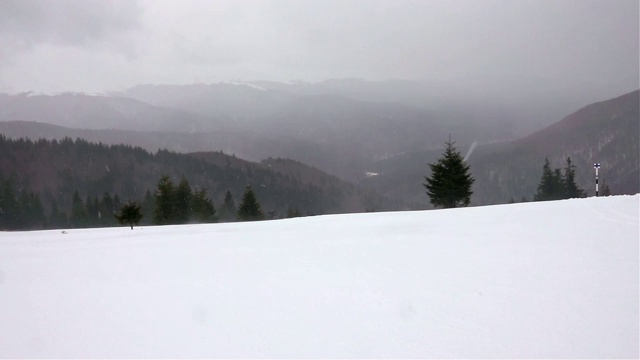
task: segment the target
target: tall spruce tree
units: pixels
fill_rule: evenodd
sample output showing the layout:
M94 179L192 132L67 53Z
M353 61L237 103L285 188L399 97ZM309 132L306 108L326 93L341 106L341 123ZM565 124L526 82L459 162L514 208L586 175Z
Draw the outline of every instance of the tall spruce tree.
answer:
M108 192L104 192L102 198L100 202L99 211L99 215L100 223L104 226L113 225L113 216L116 212L114 206L113 200L111 196Z
M157 185L155 194L156 206L153 215L153 223L157 225L163 225L172 224L175 220L175 187L168 175L162 175Z
M69 226L68 218L65 212L60 210L54 198L51 203L51 209L49 217L48 228L65 228Z
M46 225L46 218L42 204L39 195L32 192L27 193L26 191L22 191L20 198L23 219L22 223L23 229L43 229Z
M79 194L76 189L72 197L72 207L70 221L72 227L76 228L87 227L89 224L89 218L86 209L85 205L81 199Z
M258 201L251 187L247 186L244 193L241 204L238 209L238 219L242 221L249 221L264 220L264 214Z
M222 206L220 209L220 215L219 219L222 221L232 221L236 220L236 207L235 202L231 193L229 190L226 191Z
M577 185L575 181L575 167L571 161L572 160L568 157L564 173L558 168L552 170L548 158L545 158L545 162L543 166L543 173L534 198L535 201L542 201L557 200L573 198L581 198L586 196L586 192Z
M175 223L180 224L184 224L188 223L191 217L192 209L191 211L192 203L192 190L188 181L183 177L178 185L175 190L175 204L174 219Z
M563 198L565 193L564 188L563 180L559 169L552 170L550 164L549 159L545 157L545 162L543 166L543 171L540 183L538 185L536 193L534 196L534 201L539 201L558 200Z
M209 223L217 221L216 215L216 211L213 202L207 195L207 189L201 188L194 191L192 199L192 212L193 220L200 223Z
M449 139L445 144L445 149L441 158L434 164L429 164L431 171L431 177L425 177L426 183L424 185L426 189L432 205L436 207L449 208L453 208L461 206L468 206L470 202L470 198L473 193L471 189L472 185L475 180L471 175L469 165L465 163L463 158L454 146L454 142Z
M20 228L21 213L21 209L19 200L11 178L9 178L2 184L2 189L0 189L0 230L16 230Z
M565 198L582 198L586 197L586 192L577 185L575 181L575 165L572 164L570 157L567 157L567 162L566 166L564 170L564 178Z
M154 213L155 205L155 196L151 194L151 193L148 189L145 193L144 199L141 205L143 214L152 214ZM142 223L145 224L153 224L152 217L148 216L144 218L143 219Z

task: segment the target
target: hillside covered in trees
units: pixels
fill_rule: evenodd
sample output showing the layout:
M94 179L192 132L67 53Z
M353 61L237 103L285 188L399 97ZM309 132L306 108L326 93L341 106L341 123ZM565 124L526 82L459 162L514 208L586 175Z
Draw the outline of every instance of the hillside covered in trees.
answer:
M588 105L572 113L553 125L518 140L487 144L461 146L460 151L467 156L475 182L473 188L474 193L470 205L482 205L506 203L510 201L533 200L545 162L547 157L552 168L564 167L566 159L570 157L575 167L575 181L590 196L595 195L593 163L601 163L600 176L600 185L607 184L612 194L637 194L640 190L640 91L634 91L622 96ZM409 153L370 163L370 170L378 175L362 180L359 184L389 197L406 200L421 199L426 206L427 199L420 182L428 169L428 164L436 161L441 150Z
M269 159L260 164L246 161L221 153L179 154L164 150L151 153L141 148L124 145L107 145L91 143L81 139L45 140L11 139L0 135L0 178L3 194L0 199L6 206L1 215L7 222L11 207L19 206L22 212L31 211L28 222L19 222L18 228L38 228L55 226L56 218L67 218L70 226L114 225L113 213L121 202L132 200L142 203L144 214L141 224L151 224L156 187L160 178L165 174L177 185L184 177L194 189L206 189L216 207L222 204L227 191L238 204L246 187L251 186L266 213L272 218L279 218L291 213L304 215L396 209L402 206L370 191L363 191L353 185L296 162L279 159ZM74 213L89 217L91 221L73 222Z

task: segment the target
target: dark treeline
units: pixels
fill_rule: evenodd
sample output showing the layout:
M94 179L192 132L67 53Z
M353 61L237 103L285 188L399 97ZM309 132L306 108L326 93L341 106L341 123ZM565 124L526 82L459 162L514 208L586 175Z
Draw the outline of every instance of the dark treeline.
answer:
M117 226L127 221L122 221L121 211L134 203L141 217L134 222L140 225L158 225L211 223L219 221L251 221L277 218L272 211L269 217L265 216L251 187L246 188L240 205L236 210L235 203L230 192L226 193L221 220L218 216L213 201L208 197L206 189L192 188L184 177L176 186L167 175L163 175L158 182L157 188L153 194L147 191L142 202L128 200L123 202L117 194L104 193L101 197L87 197L83 200L76 190L71 197L71 208L68 212L60 208L55 200L51 203L49 211L45 210L39 195L31 191L16 187L12 178L0 180L0 230L50 229L63 228L85 228ZM286 217L294 217L303 216L296 208L287 212Z
M577 185L575 179L575 166L568 156L564 170L557 168L552 170L548 158L545 158L545 162L543 166L543 173L534 198L535 201L544 201L586 197L586 192Z
M114 217L115 212L122 206L119 196L106 193L101 197L91 197L81 198L78 191L74 191L70 199L71 208L62 208L55 199L51 201L48 206L44 206L40 195L21 186L16 185L16 176L5 179L0 178L0 230L16 230L33 229L98 227L113 226L117 224Z
M242 198L247 186L251 186L262 207L265 219L290 216L363 211L368 208L383 210L392 207L387 200L377 195L363 192L356 187L324 174L319 176L298 163L274 160L267 164L252 163L218 152L196 156L160 150L153 154L139 147L97 144L80 139L46 140L10 139L0 134L0 229L31 229L75 227L116 226L114 215L122 204L130 200L140 203L144 215L139 225L153 225L157 183L164 174L179 186L182 179L188 180L193 196L206 189L206 198L221 206L216 215L219 221L234 221L238 218L233 200Z

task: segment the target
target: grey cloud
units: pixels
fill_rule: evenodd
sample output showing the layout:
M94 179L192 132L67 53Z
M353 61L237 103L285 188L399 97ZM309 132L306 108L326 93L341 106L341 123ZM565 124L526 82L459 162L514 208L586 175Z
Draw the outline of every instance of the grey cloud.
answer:
M109 34L114 33L125 32L139 27L142 13L142 9L136 1L130 0L60 0L56 1L48 0L2 0L0 4L0 30L4 37L28 47L40 43L50 43L62 45L81 46L98 41L108 40Z
M19 60L7 67L7 60L0 60L1 88L27 87L16 79L25 79L31 66L57 66L66 70L57 72L74 75L76 69L97 67L105 73L91 73L93 88L107 89L144 82L165 83L211 82L233 79L299 80L318 81L330 78L358 77L373 80L394 78L451 81L488 91L515 93L525 90L563 87L568 91L587 88L608 88L619 93L638 87L639 7L637 0L454 0L232 0L204 1L153 0L125 1L0 0L0 57L8 54ZM85 84L87 75L78 73L78 79L47 79L48 83ZM44 44L51 48L29 52L20 50ZM55 54L54 58L38 59L37 54ZM84 52L80 55L67 47L76 47Z

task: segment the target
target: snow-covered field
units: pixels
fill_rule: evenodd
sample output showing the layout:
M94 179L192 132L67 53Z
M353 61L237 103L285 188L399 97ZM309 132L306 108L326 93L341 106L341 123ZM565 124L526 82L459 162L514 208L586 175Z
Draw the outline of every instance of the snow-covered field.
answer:
M0 233L0 357L14 358L201 357L312 357L513 358L610 357L639 358L639 195L431 211L337 215L264 222L182 226L101 229Z

